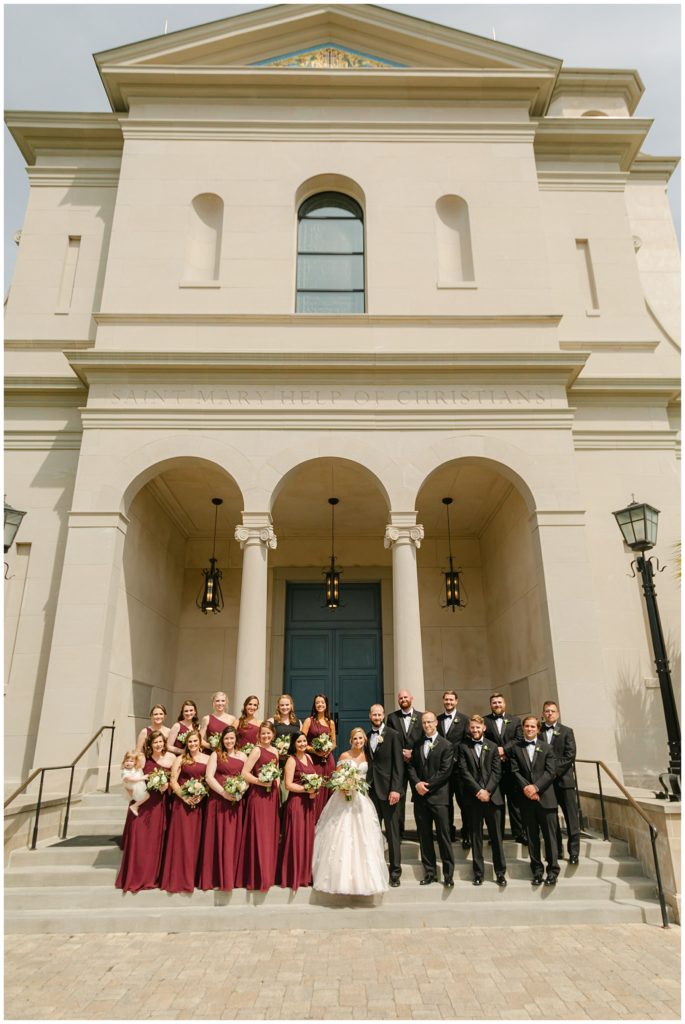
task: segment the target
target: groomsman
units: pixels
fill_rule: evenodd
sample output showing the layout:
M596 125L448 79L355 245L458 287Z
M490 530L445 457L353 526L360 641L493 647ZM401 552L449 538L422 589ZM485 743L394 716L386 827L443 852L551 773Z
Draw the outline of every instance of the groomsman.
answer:
M402 744L402 754L405 769L400 794L399 818L401 839L405 837L405 809L407 784L409 780L407 770L411 759L413 747L423 735L421 724L421 718L422 712L415 709L413 705L413 696L406 690L401 690L398 694L399 710L390 713L387 718L387 726L399 733Z
M548 886L555 886L559 872L557 839L556 833L557 803L553 786L556 769L552 748L538 736L538 719L534 716L527 716L522 722L523 738L509 745L508 749L513 779L519 787L523 797L523 808L534 887L543 883L543 866L540 853L540 830L543 835L547 873L544 884Z
M546 701L543 706L543 723L540 735L552 749L556 765L556 775L554 783L554 792L563 814L567 830L569 863L578 865L580 849L580 818L575 785L575 771L576 743L573 730L560 722L560 714L556 702ZM556 826L559 856L563 856L563 849L561 831L557 815Z
M422 738L414 748L408 768L409 779L412 787L414 807L419 837L421 858L425 873L420 885L426 885L436 881L437 875L436 859L432 831L435 824L443 869L443 884L449 888L453 888L454 858L449 833L448 807L449 803L449 781L452 769L452 745L437 732L437 718L433 712L427 710L422 716Z
M444 712L438 715L438 732L452 744L453 750L453 769L449 784L450 790L449 819L451 841L456 841L458 837L454 822L454 802L455 798L459 807L462 821L461 836L462 847L467 850L470 846L470 831L467 819L469 803L462 795L462 787L459 777L459 766L458 762L460 745L468 736L469 718L457 711L458 695L455 690L447 690L442 695Z
M371 706L369 713L372 729L367 733L369 764L369 773L370 795L376 809L380 823L384 824L388 845L391 888L400 886L401 866L401 853L399 819L400 790L404 776L404 766L400 736L397 732L386 727L383 706L376 704Z
M474 879L473 884L477 886L482 884L484 873L483 848L483 822L486 823L491 844L497 885L502 888L506 887L506 863L498 809L504 802L499 787L502 771L502 765L496 745L484 738L485 723L481 716L475 715L469 719L469 738L462 745L459 752L459 769L463 790L463 799L468 808Z
M490 698L491 713L485 716L485 736L497 745L503 771L500 787L502 794L506 797L512 834L515 840L525 844L526 840L525 831L520 806L520 795L512 777L506 751L508 745L522 738L521 724L518 717L507 715L505 698L499 693L493 693ZM502 834L505 830L505 809L504 802L499 810Z

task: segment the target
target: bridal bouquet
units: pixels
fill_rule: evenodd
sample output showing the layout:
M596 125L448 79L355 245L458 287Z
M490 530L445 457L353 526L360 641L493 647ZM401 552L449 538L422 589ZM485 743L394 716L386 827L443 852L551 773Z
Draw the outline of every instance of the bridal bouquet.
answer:
M262 765L257 774L257 778L262 782L267 782L272 783L280 778L281 773L279 768L277 762L271 761L263 765Z
M316 793L321 789L324 784L324 778L317 774L314 773L310 774L301 774L301 783L306 793Z
M215 751L219 746L221 738L221 733L217 732L208 732L207 737L207 741L210 746Z
M369 786L362 776L357 766L349 761L345 761L340 763L325 784L329 788L335 791L340 791L345 797L350 802L358 792L365 796L369 791Z
M290 746L291 738L289 735L282 735L276 737L273 743L273 745L279 753L279 757L284 757L288 754Z
M237 776L229 776L224 783L223 790L236 801L241 800L249 786L248 782L239 775Z
M185 782L181 788L182 795L189 798L196 797L204 798L207 794L208 790L203 780L201 779L190 779Z
M149 791L161 792L168 784L169 779L165 770L158 767L148 774L146 786Z
M311 745L315 753L323 757L328 755L333 750L334 745L329 736L325 734L321 734L312 740Z

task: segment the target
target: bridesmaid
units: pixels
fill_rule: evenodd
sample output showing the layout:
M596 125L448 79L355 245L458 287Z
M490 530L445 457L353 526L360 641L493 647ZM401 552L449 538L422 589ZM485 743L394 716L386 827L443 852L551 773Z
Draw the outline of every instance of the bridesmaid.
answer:
M223 787L227 777L241 775L245 762L245 756L236 750L236 728L228 725L223 731L219 748L210 755L206 772L206 781L210 791L207 804L201 854L198 888L205 890L216 889L231 891L237 883L237 869L242 842L243 802L227 794Z
M244 823L241 873L243 886L249 890L267 891L274 883L277 865L279 834L279 782L263 782L257 775L264 765L271 763L278 766L278 753L272 745L275 734L274 726L267 721L260 725L258 744L248 757L242 771L243 776L251 785L246 804Z
M182 893L192 893L195 886L203 828L204 811L201 805L204 797L183 795L182 786L191 779L204 780L209 757L201 751L201 735L196 729L187 735L185 752L175 760L171 774L171 788L176 798L173 802L164 855L159 887L169 892Z
M115 883L116 887L126 892L134 892L158 887L166 824L166 785L162 791L151 791L149 799L141 805L138 817L128 812L123 839L123 851L120 869ZM162 732L155 730L149 736L144 751L146 758L144 769L146 776L159 767L170 773L175 757L166 751L166 738Z
M167 749L176 756L185 753L185 745L190 731L197 731L199 724L197 712L197 706L193 700L185 700L181 706L176 723L171 727L167 740Z
M260 702L257 696L252 695L247 697L243 705L241 716L238 720L236 728L237 734L237 748L241 750L246 744L250 744L254 747L258 742L260 721L255 717L260 705Z
M335 725L330 715L328 698L323 694L317 694L314 698L310 716L305 721L302 730L308 738L307 752L312 756L317 772L327 780L335 769L335 760L332 751L325 755L317 754L311 745L312 740L321 735L328 735L335 749L336 743ZM316 796L314 807L315 822L318 820L331 793L329 789L322 787Z
M276 738L285 735L291 737L299 733L302 729L302 724L296 716L294 704L292 697L288 694L282 694L278 701L276 711L272 719L268 720L274 724L276 732ZM282 759L283 765L288 755L289 754L285 754Z
M150 719L151 725L145 727L139 732L135 749L140 752L144 752L146 742L154 731L159 731L165 736L165 742L169 735L170 729L164 723L167 713L165 706L161 704L154 704L150 711Z
M200 727L203 749L210 752L218 746L221 734L227 725L236 725L236 718L225 711L228 703L226 694L222 691L218 691L212 697L213 712L203 717Z
M278 880L281 887L288 887L295 891L301 886L310 886L312 881L312 861L314 838L314 802L316 794L306 792L302 783L302 775L317 774L312 759L307 753L307 736L301 732L292 737L290 752L285 765L285 784L289 797L285 806L283 836L279 859Z

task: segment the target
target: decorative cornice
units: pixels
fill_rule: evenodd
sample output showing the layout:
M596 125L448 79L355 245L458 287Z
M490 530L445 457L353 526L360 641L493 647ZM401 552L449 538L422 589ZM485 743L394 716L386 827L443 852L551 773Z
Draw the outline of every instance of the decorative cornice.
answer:
M624 192L628 174L621 172L611 172L572 170L547 170L543 164L537 171L539 190L544 191L599 191Z
M598 430L574 428L572 433L574 448L580 450L677 450L679 446L678 430L652 430L604 429Z
M36 339L6 339L4 345L5 351L70 351L91 349L95 347L95 340Z
M424 538L424 527L417 524L415 525L387 525L385 529L384 542L384 548L391 548L397 544L411 544L417 549L421 547L421 543Z
M539 121L534 146L536 157L540 159L562 156L566 159L575 160L584 157L614 157L621 171L627 172L637 155L652 124L653 120L621 117L584 118L550 117Z
M631 165L629 181L642 180L653 180L667 182L670 178L680 163L680 156L655 156L639 153Z
M603 340L559 340L559 347L561 351L590 353L595 352L619 351L642 352L653 352L661 342L656 338L651 340L629 339Z
M68 151L120 153L123 147L123 139L119 119L115 114L107 113L43 112L14 110L5 112L5 123L28 165L34 165L39 151Z
M441 327L464 326L510 326L551 327L558 326L562 318L561 313L440 315L362 314L324 315L299 313L271 314L201 313L147 313L123 312L119 313L93 312L93 318L98 325L141 325L150 324L176 326L190 325L194 326L213 325L238 326L277 326L292 325L302 329L326 326L342 326L350 328L359 328L373 326L426 326Z
M15 450L80 450L82 441L82 430L58 430L54 429L36 430L20 430L9 427L5 429L4 438L4 447L6 451Z
M76 166L35 166L28 168L27 175L31 187L80 187L117 188L119 183L119 171L112 168L104 168Z
M581 377L575 381L569 390L569 402L576 398L582 398L641 397L649 397L660 398L668 403L679 397L681 384L679 378L657 377Z

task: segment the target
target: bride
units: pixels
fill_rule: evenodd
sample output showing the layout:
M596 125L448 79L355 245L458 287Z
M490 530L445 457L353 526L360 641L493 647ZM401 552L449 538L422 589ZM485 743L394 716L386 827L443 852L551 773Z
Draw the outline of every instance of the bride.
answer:
M313 888L326 893L357 895L371 895L388 890L388 869L385 861L383 840L376 813L371 798L356 792L350 801L340 791L335 791L327 803L316 826L313 856ZM365 780L368 768L365 752L366 735L361 728L354 728L350 735L350 750L341 754L338 764L349 762L355 765Z

